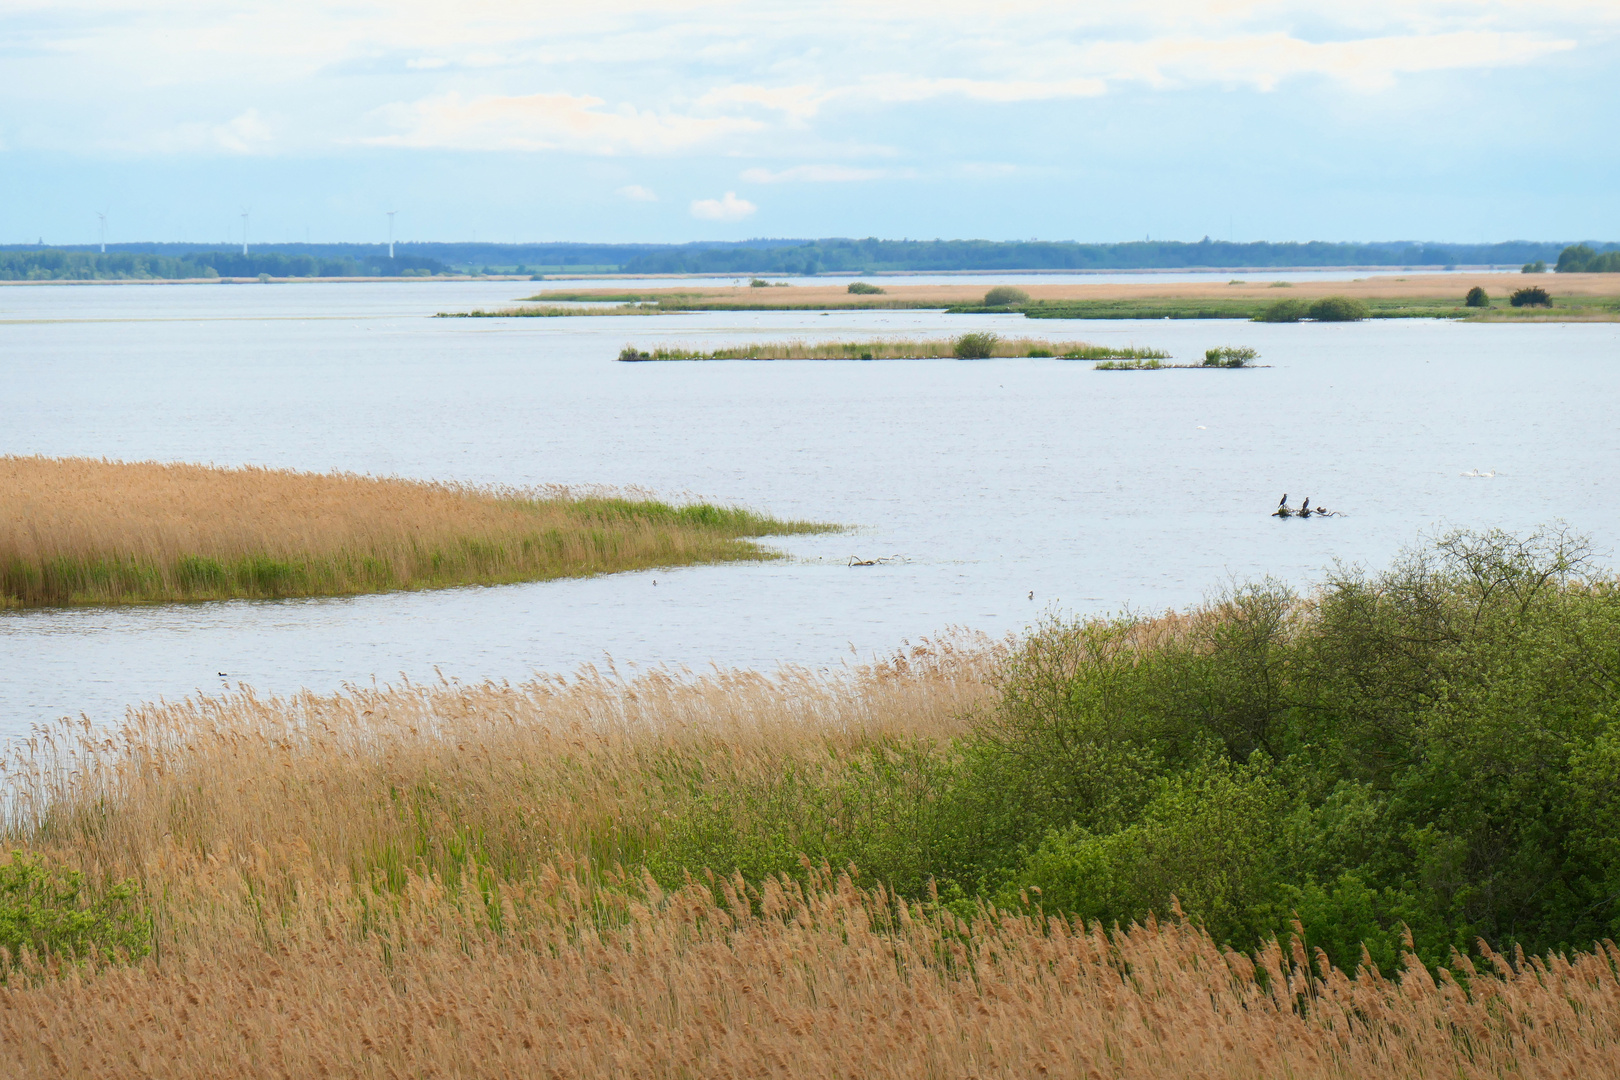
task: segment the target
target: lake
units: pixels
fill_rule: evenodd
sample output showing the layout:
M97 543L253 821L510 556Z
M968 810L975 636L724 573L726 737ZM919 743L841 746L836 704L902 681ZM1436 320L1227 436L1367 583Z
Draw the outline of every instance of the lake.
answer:
M407 679L511 680L586 664L762 667L858 663L951 627L1016 633L1046 615L1185 607L1227 583L1269 575L1306 588L1337 560L1378 567L1431 531L1457 526L1523 529L1564 520L1612 560L1620 528L1613 483L1620 456L1620 324L1477 325L1425 320L1283 325L1196 321L1072 322L918 312L725 312L567 319L433 320L433 312L505 305L544 286L526 281L277 284L18 286L0 288L0 356L7 389L0 452L263 465L518 485L550 483L630 485L855 526L849 533L770 541L789 557L773 562L627 574L584 580L340 599L0 613L0 735L68 714L115 721L131 703L247 684L267 693ZM1164 348L1186 362L1213 345L1254 345L1269 368L1249 371L1096 372L1088 362L1048 360L618 364L621 347L877 335L948 336L971 330ZM1339 510L1341 517L1300 521L1268 517L1282 492ZM851 556L895 561L851 568Z

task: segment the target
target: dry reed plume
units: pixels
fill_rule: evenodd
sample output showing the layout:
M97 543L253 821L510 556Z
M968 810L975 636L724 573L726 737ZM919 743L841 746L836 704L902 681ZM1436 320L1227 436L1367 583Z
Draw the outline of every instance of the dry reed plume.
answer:
M544 579L668 565L770 557L743 537L816 530L820 526L769 519L743 510L702 505L678 507L643 498L577 494L562 488L510 490L340 474L316 475L281 470L5 456L0 459L0 606L349 594L397 589Z
M702 678L601 673L515 685L432 685L264 700L249 693L141 708L113 735L66 724L16 747L6 769L7 841L107 880L134 876L153 903L157 949L136 965L56 971L29 956L12 963L0 995L0 1071L27 1076L636 1076L1519 1077L1610 1076L1620 1072L1620 989L1613 946L1570 959L1501 959L1463 985L1414 964L1395 982L1368 970L1351 979L1275 943L1253 959L1216 947L1201 930L1173 921L1118 931L984 911L965 923L938 904L906 902L826 868L756 883L698 878L671 892L630 871L695 792L853 755L889 740L943 741L963 732L974 709L990 700L1005 647L961 638L923 646L844 676L718 672ZM1179 634L1173 619L1144 632Z

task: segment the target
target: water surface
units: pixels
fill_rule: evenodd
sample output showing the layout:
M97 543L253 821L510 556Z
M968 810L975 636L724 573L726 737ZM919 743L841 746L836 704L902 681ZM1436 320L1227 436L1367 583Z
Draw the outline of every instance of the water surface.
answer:
M1225 582L1269 574L1304 587L1338 559L1378 566L1426 531L1454 525L1526 528L1564 518L1612 556L1620 530L1612 483L1620 455L1620 324L1482 325L1406 320L1318 326L1179 321L1071 322L917 312L728 312L578 319L432 320L432 312L506 303L529 289L523 282L339 284L0 288L0 348L7 389L0 452L250 464L511 484L622 484L745 504L776 514L854 524L851 534L781 539L784 561L628 574L585 580L343 599L0 613L0 734L70 713L112 720L131 702L219 689L225 676L272 692L401 678L513 679L588 663L769 666L857 661L955 625L1005 634L1045 614L1186 606ZM1216 344L1255 345L1267 370L1098 373L1087 363L1047 360L617 364L620 347L879 334L946 336L972 329L1162 347L1187 360ZM1280 521L1266 516L1283 491L1344 512L1328 520ZM891 564L851 569L849 557L897 556Z

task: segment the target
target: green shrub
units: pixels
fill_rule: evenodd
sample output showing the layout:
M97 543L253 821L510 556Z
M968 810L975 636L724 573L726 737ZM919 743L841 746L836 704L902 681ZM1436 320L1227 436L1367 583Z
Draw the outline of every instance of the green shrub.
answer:
M1552 307L1552 299L1546 290L1540 287L1526 287L1515 291L1511 294L1509 302L1515 308L1528 306L1537 307Z
M1326 322L1360 321L1366 319L1370 313L1366 304L1356 299L1340 296L1329 296L1317 300L1309 306L1308 316L1315 321Z
M1522 267L1521 272L1526 274L1535 273L1545 273L1547 268L1544 260L1535 260L1537 261L1527 263Z
M763 279L755 277L750 282L750 287L755 288L769 287L771 283Z
M986 332L974 332L965 334L957 338L953 346L954 355L961 359L981 359L991 357L999 341L998 335Z
M1206 350L1203 365L1234 368L1244 367L1258 357L1257 351L1251 347L1219 347Z
M1272 907L1284 793L1272 777L1271 760L1259 752L1243 767L1215 758L1153 783L1154 794L1133 825L1098 834L1077 826L1049 832L995 897L999 906L1017 908L1023 892L1037 892L1042 907L1108 923L1141 921L1151 912L1170 912L1172 895L1220 941L1256 942L1276 922Z
M1276 301L1269 305L1255 318L1258 322L1287 323L1298 322L1308 314L1310 306L1305 300L1289 298Z
M1032 358L1048 358L1053 356L1052 350L1039 347L1028 349L1027 357Z
M132 882L121 883L99 891L87 887L82 873L50 866L38 857L14 851L10 862L0 866L0 946L15 960L25 947L36 957L80 961L96 955L107 960L119 955L133 960L150 952L151 924Z
M851 294L866 295L882 294L885 293L885 289L863 281L856 281L849 284L846 291Z
M621 351L618 357L620 361L632 362L637 361L649 361L654 358L650 353L638 350L632 345L626 345Z
M1481 286L1474 286L1467 293L1465 299L1465 306L1472 308L1488 308L1490 304L1489 296Z
M1025 290L1013 286L1001 285L989 289L983 299L984 306L996 307L1027 303L1031 298Z

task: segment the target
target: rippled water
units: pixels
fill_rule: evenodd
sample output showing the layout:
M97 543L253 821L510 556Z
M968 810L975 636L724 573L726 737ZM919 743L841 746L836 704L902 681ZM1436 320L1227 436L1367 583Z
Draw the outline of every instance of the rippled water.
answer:
M528 282L0 288L0 348L7 389L0 452L239 463L516 484L560 482L637 485L858 526L851 534L784 539L782 562L626 574L587 580L345 599L0 613L0 734L69 713L112 720L131 702L219 689L220 676L275 692L400 678L512 679L611 658L621 665L821 665L863 658L954 625L1004 634L1048 613L1185 606L1226 581L1270 574L1305 586L1337 559L1380 565L1427 530L1454 525L1528 527L1564 518L1612 557L1620 529L1613 484L1620 457L1620 326L1381 321L1326 326L1173 321L1071 323L917 312L737 313L529 320L431 320L432 312L504 303L527 292ZM1108 373L1062 360L617 364L621 346L870 334L949 335L971 329L1159 346L1189 360L1214 344L1256 345L1268 370ZM1341 510L1345 516L1301 523L1266 516L1283 491ZM849 556L899 556L889 565L849 568Z

